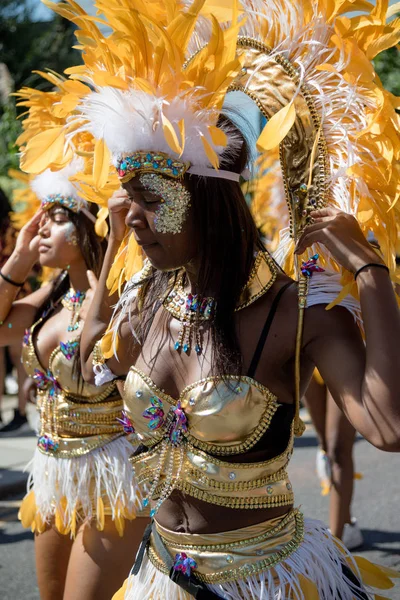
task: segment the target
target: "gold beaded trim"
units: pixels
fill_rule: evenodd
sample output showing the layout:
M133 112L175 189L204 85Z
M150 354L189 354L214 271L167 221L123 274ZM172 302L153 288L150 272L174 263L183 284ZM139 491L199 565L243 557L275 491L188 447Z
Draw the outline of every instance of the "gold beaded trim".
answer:
M292 505L294 501L294 495L292 491L287 494L281 494L273 496L254 497L250 496L246 498L234 498L230 497L226 498L197 488L191 484L180 479L175 482L175 489L183 492L199 500L212 504L229 508L240 509L249 509L272 508ZM162 484L156 488L153 499L157 499L162 490Z
M85 455L98 448L104 446L117 439L123 435L123 433L117 433L112 435L108 434L100 436L95 436L95 439L86 443L77 448L62 450L64 449L59 448L52 455L57 458L63 459L64 458L66 459L73 458ZM44 455L48 456L48 453L40 448L40 446L37 446L38 450ZM60 436L60 443L64 442L68 442L68 438L64 439Z
M270 289L276 280L278 271L277 265L268 252L258 252L248 280L242 291L238 306L236 307L235 312L237 312L247 307L256 301ZM259 291L246 300L242 300L244 295L251 285L258 273L262 260L266 262L270 270L271 276L269 280L265 283Z
M296 529L293 538L280 550L274 553L268 557L247 565L233 569L229 569L205 575L195 571L197 579L205 583L210 584L223 583L249 577L260 573L271 568L287 559L291 554L299 548L304 539L304 519L302 513L295 513L294 516L296 524ZM156 553L153 547L149 546L147 551L149 559L158 570L169 575L169 570ZM233 545L227 543L226 548L233 547ZM210 547L211 550L216 547Z
M269 483L274 483L282 481L288 478L288 475L285 466L277 472L262 478L253 479L246 482L237 482L233 481L227 482L223 482L209 477L200 470L192 468L187 471L192 478L195 478L209 487L222 492L247 491L257 489L264 486Z

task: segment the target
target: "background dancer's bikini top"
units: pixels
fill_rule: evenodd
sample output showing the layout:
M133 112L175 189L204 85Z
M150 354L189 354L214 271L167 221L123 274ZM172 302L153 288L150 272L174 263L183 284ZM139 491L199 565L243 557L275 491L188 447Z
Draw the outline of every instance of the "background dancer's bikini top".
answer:
M242 377L228 376L229 386L220 377L210 377L188 385L181 393L179 399L173 398L162 390L146 375L135 367L131 367L126 379L123 397L126 410L143 445L142 452L132 458L138 481L154 487L153 501L166 496L166 485L181 490L192 496L211 503L232 508L256 508L289 505L293 503L292 488L286 470L293 448L293 419L296 406L279 403L277 397L254 377L279 301L290 283L281 288L274 299L247 375ZM255 453L262 450L263 459L259 462L254 462ZM237 461L240 454L247 455L247 462ZM229 460L236 455L236 461Z
M57 346L50 355L48 369L44 368L40 362L34 343L34 333L46 317L42 317L24 334L22 352L22 361L28 375L34 379L38 392L37 404L40 417L40 432L37 446L43 453L55 455L60 458L69 458L86 454L124 434L123 426L116 419L121 417L122 401L116 389L115 382L99 387L85 383L82 378L77 377L73 370L74 360L79 348L79 336Z

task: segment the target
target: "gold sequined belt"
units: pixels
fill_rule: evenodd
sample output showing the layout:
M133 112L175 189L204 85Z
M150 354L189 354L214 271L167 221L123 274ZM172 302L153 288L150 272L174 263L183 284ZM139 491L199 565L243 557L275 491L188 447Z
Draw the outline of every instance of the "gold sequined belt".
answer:
M176 533L166 529L155 522L156 529L161 539L163 544L173 560L182 552L194 561L193 572L197 579L207 584L215 584L233 581L255 575L273 567L284 560L300 546L304 537L304 523L302 513L296 509L292 509L283 516L268 520L258 524L236 530L213 534L188 534ZM169 570L157 551L155 540L152 534L148 548L148 557L155 567L164 573L169 575Z

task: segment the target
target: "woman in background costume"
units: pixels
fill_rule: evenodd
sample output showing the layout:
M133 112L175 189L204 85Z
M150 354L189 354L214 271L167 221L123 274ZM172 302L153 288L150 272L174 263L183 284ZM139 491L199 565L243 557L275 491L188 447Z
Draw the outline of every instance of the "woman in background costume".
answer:
M351 3L274 1L233 3L223 9L199 0L189 5L169 2L137 3L97 2L112 31L106 39L91 19L71 0L54 8L78 24L85 66L68 70L69 76L83 82L68 101L75 109L66 129L54 132L60 150L51 159L60 165L74 136L85 131L96 138L95 149L85 164L99 190L107 182L110 157L124 187L109 202L111 227L107 254L82 339L83 377L93 380L92 366L102 381L126 375L123 396L128 416L141 442L132 460L139 482L149 485L144 504L151 506L151 521L127 584L114 598L150 600L202 598L248 599L374 599L374 588L390 588L397 573L351 556L320 522L305 518L294 506L293 490L287 474L295 437L303 432L298 403L317 365L337 401L354 425L371 443L385 450L399 451L398 368L399 315L387 267L367 242L355 217L363 201L369 207L389 265L392 269L393 215L388 213L398 181L396 170L390 170L390 182L377 178L384 167L386 178L400 147L393 100L381 87L364 52L366 44L379 52L380 26L368 23L368 45L351 19L342 16ZM240 89L250 95L269 120L258 140L259 151L266 152L280 144L282 171L291 220L276 253L286 272L297 276L297 283L283 273L263 247L238 182L250 156L243 134L228 117L229 91ZM148 258L142 271L128 280L113 313L111 307L137 255L137 243ZM400 35L397 24L386 26L381 2L373 18L385 31L385 44L396 43ZM382 146L390 137L391 149L379 164ZM365 348L353 314L365 331ZM334 309L324 310L340 294ZM384 104L386 119L379 121Z
M22 360L27 373L36 382L39 419L38 443L30 468L28 491L20 510L21 523L35 532L35 549L38 581L41 598L109 599L122 582L129 563L130 552L142 535L141 521L131 522L141 508L141 495L136 485L128 459L135 448L127 433L122 411L122 401L114 382L99 387L85 383L80 373L79 352L80 337L91 294L89 283L95 284L104 257L104 242L95 232L95 215L69 180L82 166L81 160L77 159L58 173L46 170L31 181L32 190L42 207L20 231L15 250L2 268L0 282L1 313L0 344L22 341ZM42 266L62 270L59 276L22 300L13 301L32 266L39 260Z

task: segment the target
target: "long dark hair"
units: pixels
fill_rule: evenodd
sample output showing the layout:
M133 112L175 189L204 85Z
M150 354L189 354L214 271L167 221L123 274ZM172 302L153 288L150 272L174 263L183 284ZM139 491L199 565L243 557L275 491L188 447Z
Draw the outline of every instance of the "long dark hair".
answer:
M106 248L106 242L96 235L93 221L82 212L76 213L67 209L70 220L76 228L78 244L88 270L91 270L98 277L100 273ZM58 304L60 300L66 293L70 287L70 281L68 270L65 270L53 281L51 293L48 297L38 309L35 318L35 322L44 315L43 323L47 315L50 316L53 310ZM78 346L78 350L74 357L72 372L78 383L78 388L82 390L84 383L81 372L80 355L80 346ZM97 210L95 205L91 205L89 210L94 216Z
M228 374L242 374L242 357L234 324L234 313L242 290L248 280L254 260L254 250L265 250L239 183L224 179L186 175L185 184L191 194L191 203L196 230L197 255L200 260L197 285L197 290L200 295L206 295L206 291L212 289L217 305L215 317L211 324L213 347L211 370L225 379ZM141 323L139 333L143 342L147 334L153 317L161 304L153 299L163 297L172 288L174 281L170 274L154 271L145 284L145 292L140 317ZM249 152L246 140L230 121L230 127L242 141L240 149L236 154L224 160L223 169L241 174L248 164ZM226 123L228 117L221 117Z

